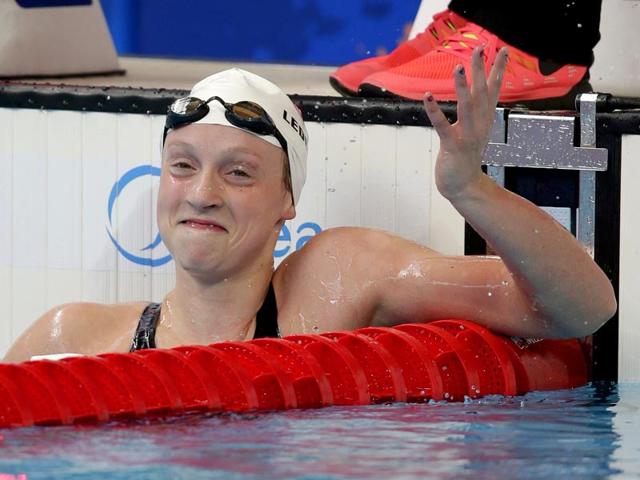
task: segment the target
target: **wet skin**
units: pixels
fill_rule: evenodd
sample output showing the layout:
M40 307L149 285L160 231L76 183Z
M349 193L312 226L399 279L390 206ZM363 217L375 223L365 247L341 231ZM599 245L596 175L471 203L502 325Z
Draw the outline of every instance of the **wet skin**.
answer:
M616 300L609 280L571 234L535 205L493 183L479 168L488 139L507 54L503 51L486 79L480 50L473 57L471 86L461 71L454 72L458 97L458 121L451 126L429 94L425 95L425 110L441 140L435 173L438 190L490 244L500 257L447 256L389 233L361 228L327 229L285 259L274 272L272 254L283 222L296 214L282 177L283 151L253 135L231 127L212 125L190 125L169 133L164 151L158 203L158 224L163 239L176 261L176 286L164 299L156 340L158 348L253 338L256 315L272 278L279 312L278 321L282 335L353 329L370 325L385 326L408 322L425 322L441 318L462 318L472 320L502 334L529 337L582 337L595 331L616 312ZM55 307L34 323L14 344L4 361L23 361L35 354L70 352L90 354L128 351L138 319L147 302L112 305L77 303Z

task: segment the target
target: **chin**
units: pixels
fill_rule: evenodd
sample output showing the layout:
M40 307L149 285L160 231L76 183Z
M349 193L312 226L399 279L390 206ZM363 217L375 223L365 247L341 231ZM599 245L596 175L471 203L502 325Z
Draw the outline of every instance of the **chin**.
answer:
M184 248L180 248L174 249L171 253L177 266L187 271L192 271L209 270L214 269L219 266L224 259L225 255L215 251L210 244L209 245L195 246L191 245L188 249Z
M187 260L179 262L179 267L185 272L194 277L208 277L220 275L224 269L220 262L216 262L209 259L204 259L200 260L191 258Z

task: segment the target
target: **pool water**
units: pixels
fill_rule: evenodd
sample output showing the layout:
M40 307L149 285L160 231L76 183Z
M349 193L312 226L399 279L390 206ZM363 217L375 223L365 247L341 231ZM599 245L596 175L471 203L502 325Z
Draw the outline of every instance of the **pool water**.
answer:
M624 479L640 476L640 384L598 384L572 390L533 393L519 397L490 397L464 403L400 404L332 408L237 415L185 415L178 417L131 422L116 422L100 426L40 427L0 430L0 479L212 479L314 479L428 478L441 479L538 478Z

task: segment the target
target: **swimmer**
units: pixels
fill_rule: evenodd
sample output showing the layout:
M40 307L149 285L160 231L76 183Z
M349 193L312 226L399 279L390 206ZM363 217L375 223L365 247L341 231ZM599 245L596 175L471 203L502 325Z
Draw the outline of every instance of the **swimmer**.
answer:
M436 186L499 256L447 256L392 234L363 228L337 228L324 231L286 258L274 271L273 252L283 223L295 216L306 169L307 135L301 115L285 94L272 83L237 68L213 75L195 85L189 99L176 100L167 116L157 210L159 231L176 264L176 285L158 305L141 302L112 305L73 303L56 307L37 320L12 346L3 361L19 363L35 355L65 353L94 354L186 345L325 332L449 318L469 319L503 335L548 338L581 337L591 334L613 316L617 307L614 291L607 277L571 234L535 205L497 185L481 171L481 160L488 141L507 56L506 50L501 51L487 79L480 49L473 53L471 86L460 65L454 72L458 103L458 121L451 125L429 93L424 98L425 110L439 136L440 146L435 172Z

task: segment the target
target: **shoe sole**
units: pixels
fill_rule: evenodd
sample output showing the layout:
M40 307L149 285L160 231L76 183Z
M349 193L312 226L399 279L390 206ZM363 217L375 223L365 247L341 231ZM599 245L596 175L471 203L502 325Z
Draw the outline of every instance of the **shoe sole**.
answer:
M401 98L406 100L406 98L395 94L387 90L372 84L363 83L358 86L358 95L363 97L384 98Z
M588 79L588 72L582 80L572 87L570 91L561 96L536 99L528 99L509 101L500 101L498 105L502 107L516 109L543 110L576 110L575 100L578 95L584 93L592 93L593 89ZM358 92L360 97L387 98L399 98L407 100L419 101L415 99L410 99L394 93L381 87L372 84L364 83L359 86ZM447 100L444 102L451 102L451 100Z
M341 83L334 77L330 75L329 80L332 87L339 93L344 96L349 97L356 97L360 96L358 92L351 90L346 87Z
M578 95L585 93L592 93L593 89L588 79L585 78L572 87L571 90L562 96L528 100L519 100L511 102L509 101L500 102L498 105L514 109L522 108L532 110L577 110L576 101Z

